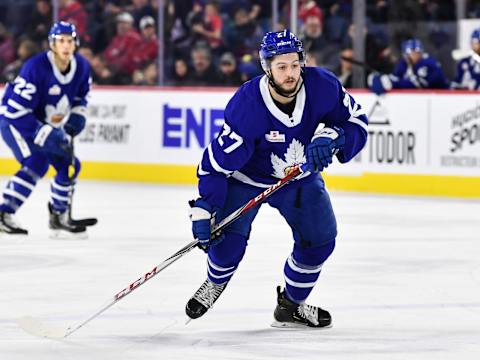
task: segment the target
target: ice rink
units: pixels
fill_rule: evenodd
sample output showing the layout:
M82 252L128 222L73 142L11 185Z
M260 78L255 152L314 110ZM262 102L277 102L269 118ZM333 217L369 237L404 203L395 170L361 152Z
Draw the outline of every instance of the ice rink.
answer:
M202 318L185 325L184 304L206 278L205 255L197 248L66 339L56 340L35 337L23 331L14 321L25 314L37 317L49 324L62 327L78 324L99 309L118 292L191 241L186 201L196 196L195 187L92 182L80 181L74 201L74 217L97 216L100 224L89 230L89 240L52 240L48 238L47 216L48 182L43 180L16 218L31 231L29 236L19 239L0 235L0 360L135 359L141 360L154 359L255 359L366 359L458 359L480 359L480 201L331 193L339 225L338 247L323 269L321 277L308 302L328 309L333 315L334 328L319 330L280 330L269 327L276 301L275 285L283 284L283 264L292 246L290 231L274 209L264 206L257 217L246 256L235 276L213 309ZM7 178L0 178L0 187L4 186Z

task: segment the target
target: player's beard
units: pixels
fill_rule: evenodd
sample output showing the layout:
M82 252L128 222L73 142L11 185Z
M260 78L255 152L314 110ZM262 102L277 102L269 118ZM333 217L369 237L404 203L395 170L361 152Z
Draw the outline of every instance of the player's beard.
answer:
M283 86L283 84L279 84L274 78L273 81L276 87L276 89L280 90L280 95L287 96L294 94L297 90L299 86L299 82L301 77L299 77L295 83L295 87L294 85L293 87L288 89ZM294 78L287 78L284 83L290 80L294 80Z

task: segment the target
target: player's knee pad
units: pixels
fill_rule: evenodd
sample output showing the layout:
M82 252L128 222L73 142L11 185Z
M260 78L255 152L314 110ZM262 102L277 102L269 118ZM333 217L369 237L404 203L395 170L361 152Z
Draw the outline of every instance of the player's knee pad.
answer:
M49 167L49 162L47 157L41 152L37 152L26 158L22 162L22 167L28 171L34 172L31 174L32 178L38 177L39 178L43 178L47 172Z
M247 244L247 238L242 235L234 233L225 233L225 237L223 241L216 245L211 247L209 251L209 258L216 264L221 266L226 267L236 266L242 259L244 255Z
M335 247L335 240L322 245L315 247L311 247L305 248L296 244L294 245L293 256L296 261L301 264L309 266L317 266L323 264L328 258L332 253Z

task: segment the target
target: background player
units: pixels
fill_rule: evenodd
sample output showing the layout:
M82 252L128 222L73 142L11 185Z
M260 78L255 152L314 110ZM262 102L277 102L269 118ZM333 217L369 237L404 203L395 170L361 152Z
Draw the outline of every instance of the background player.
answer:
M331 324L331 315L318 307L305 304L305 300L313 289L325 261L333 251L337 233L335 216L320 172L330 164L334 155L343 163L353 158L364 146L367 136L367 120L361 108L346 91L332 73L320 68L305 67L305 53L301 42L288 30L266 33L261 45L260 58L265 75L257 77L241 86L225 108L223 132L206 148L198 169L200 198L191 203L191 215L193 234L208 253L208 277L186 305L186 313L191 318L201 317L218 298L235 272L244 255L253 221L258 211L258 207L227 227L222 235L214 239L210 232L211 218L217 222L269 186L277 182L294 165L307 162L311 172L272 196L267 202L277 209L292 229L294 241L293 251L288 257L284 267L285 289L277 288L278 304L274 312L275 326L296 326L325 327Z
M473 31L471 37L471 43L472 53L468 56L460 60L457 65L457 69L456 74L454 81L452 81L451 86L452 89L461 89L478 90L480 87L480 28Z
M85 127L85 114L87 102L87 95L90 89L90 68L86 59L74 52L78 42L78 35L74 25L64 22L58 22L53 25L48 34L50 50L37 55L27 61L13 83L9 84L2 100L2 115L0 115L0 127L3 138L22 167L10 179L3 192L3 202L0 206L0 231L12 234L28 234L27 230L22 228L14 221L13 216L30 195L39 179L45 175L51 164L57 172L51 183L51 196L48 206L50 217L49 226L59 236L67 234L85 235L86 225L92 225L91 219L84 220L72 220L69 211L71 194L73 190L73 186L80 170L79 158L73 158L69 136L77 136ZM75 170L74 174L69 176L69 167L73 162Z
M403 57L396 66L392 74L381 74L373 73L368 76L368 85L372 91L379 95L384 93L392 89L445 89L449 86L448 82L438 61L424 51L422 43L417 39L412 39L402 42L402 53Z

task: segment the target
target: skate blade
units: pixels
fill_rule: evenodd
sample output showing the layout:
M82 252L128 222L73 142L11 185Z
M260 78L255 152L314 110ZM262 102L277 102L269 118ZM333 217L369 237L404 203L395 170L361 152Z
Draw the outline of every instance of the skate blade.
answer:
M78 233L74 233L63 230L51 230L49 237L50 239L59 240L84 240L88 238L88 235L86 231Z
M284 322L280 322L276 320L275 320L271 323L271 327L282 329L291 330L318 330L323 329L330 328L334 325L331 324L323 327L309 327L309 326L297 323Z

